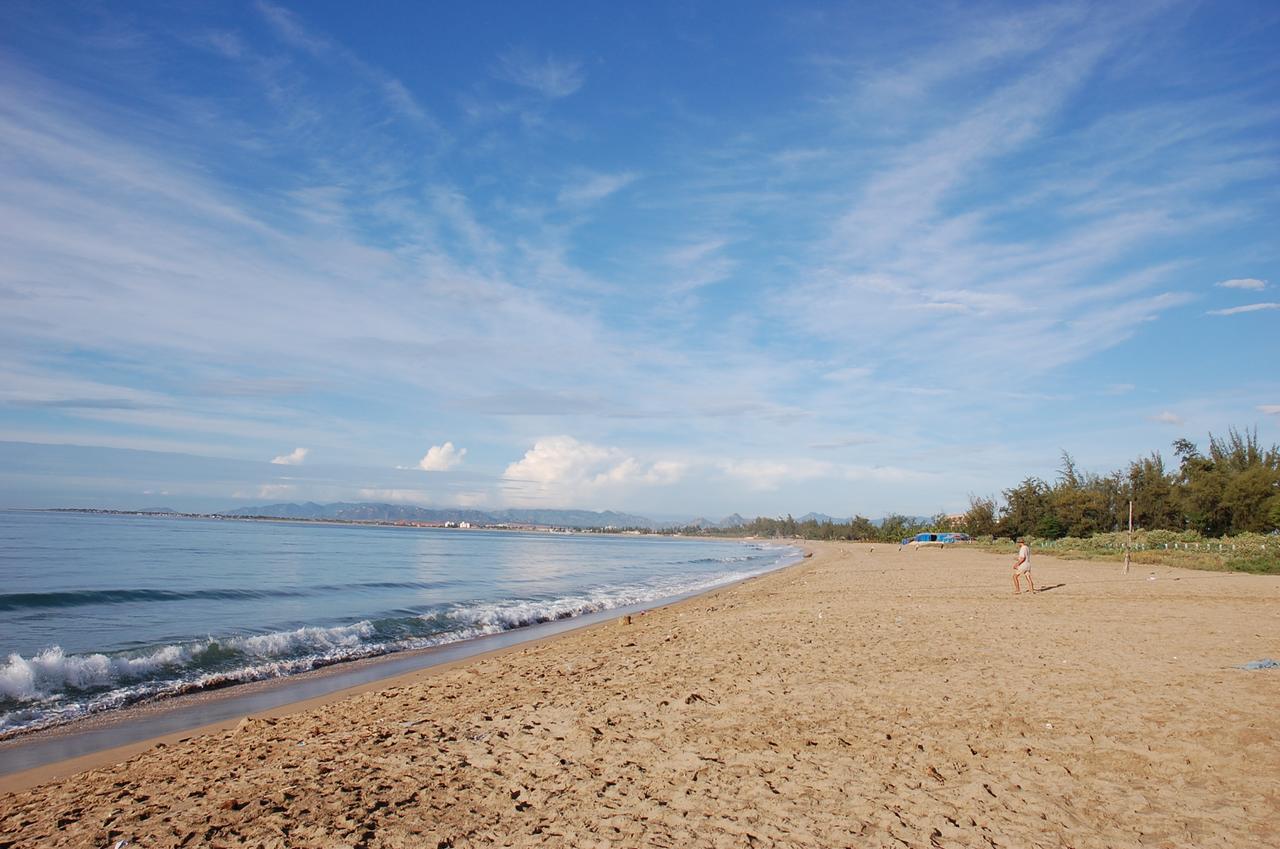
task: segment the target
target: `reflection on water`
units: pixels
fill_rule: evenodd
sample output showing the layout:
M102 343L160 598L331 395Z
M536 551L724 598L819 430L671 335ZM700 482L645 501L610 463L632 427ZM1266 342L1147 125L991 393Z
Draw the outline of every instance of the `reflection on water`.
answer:
M398 528L269 522L244 522L0 511L0 537L12 540L7 580L0 588L0 712L0 733L173 693L285 675L348 660L436 645L694 591L773 568L782 556L778 551L729 542L611 536Z

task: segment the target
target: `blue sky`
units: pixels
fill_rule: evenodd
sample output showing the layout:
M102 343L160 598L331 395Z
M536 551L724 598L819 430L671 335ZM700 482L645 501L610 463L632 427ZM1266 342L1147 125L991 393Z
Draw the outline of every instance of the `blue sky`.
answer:
M0 505L218 508L277 501L387 500L439 505L611 508L665 515L938 512L1057 468L1062 449L1101 473L1182 437L1254 426L1265 443L1280 441L1280 9L1273 3L626 4L5 3L0 18Z

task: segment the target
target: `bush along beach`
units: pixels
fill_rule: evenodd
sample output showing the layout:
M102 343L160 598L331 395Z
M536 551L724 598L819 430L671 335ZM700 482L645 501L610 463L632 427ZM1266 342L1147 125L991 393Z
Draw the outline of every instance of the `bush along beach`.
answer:
M710 531L723 534L816 539L896 542L920 532L964 531L980 542L1003 549L1016 537L1027 537L1058 555L1086 559L1121 560L1130 542L1132 562L1178 565L1194 568L1280 574L1280 446L1262 447L1255 431L1232 429L1224 437L1210 434L1205 450L1187 438L1178 439L1171 445L1178 464L1170 469L1159 451L1132 461L1126 467L1104 475L1081 470L1072 456L1064 451L1056 479L1052 483L1032 475L996 496L970 496L969 509L964 514L920 519L893 514L877 522L858 515L846 521L811 518L759 518ZM1131 501L1135 533L1131 542L1127 533Z

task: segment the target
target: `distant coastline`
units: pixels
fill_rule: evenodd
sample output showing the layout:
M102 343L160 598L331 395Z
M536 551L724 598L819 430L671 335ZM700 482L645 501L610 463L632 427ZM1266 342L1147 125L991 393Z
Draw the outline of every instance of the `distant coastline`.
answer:
M351 519L332 517L317 518L276 516L264 514L206 513L160 510L139 510L73 507L69 508L4 508L22 512L62 513L184 519L330 525L343 525L456 530L498 530L547 533L587 533L641 535L649 534L664 535L678 532L644 527L587 526L505 522L483 523L478 524L472 521L388 519Z

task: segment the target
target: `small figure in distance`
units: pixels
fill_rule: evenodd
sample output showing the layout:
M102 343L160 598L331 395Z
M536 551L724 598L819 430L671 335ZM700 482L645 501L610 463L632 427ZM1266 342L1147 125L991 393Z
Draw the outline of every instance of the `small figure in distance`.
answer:
M1030 555L1029 546L1025 537L1018 537L1019 549L1017 559L1013 565L1013 572L1012 577L1014 594L1020 594L1021 590L1019 576L1025 576L1031 594L1035 594L1035 589L1031 574Z

